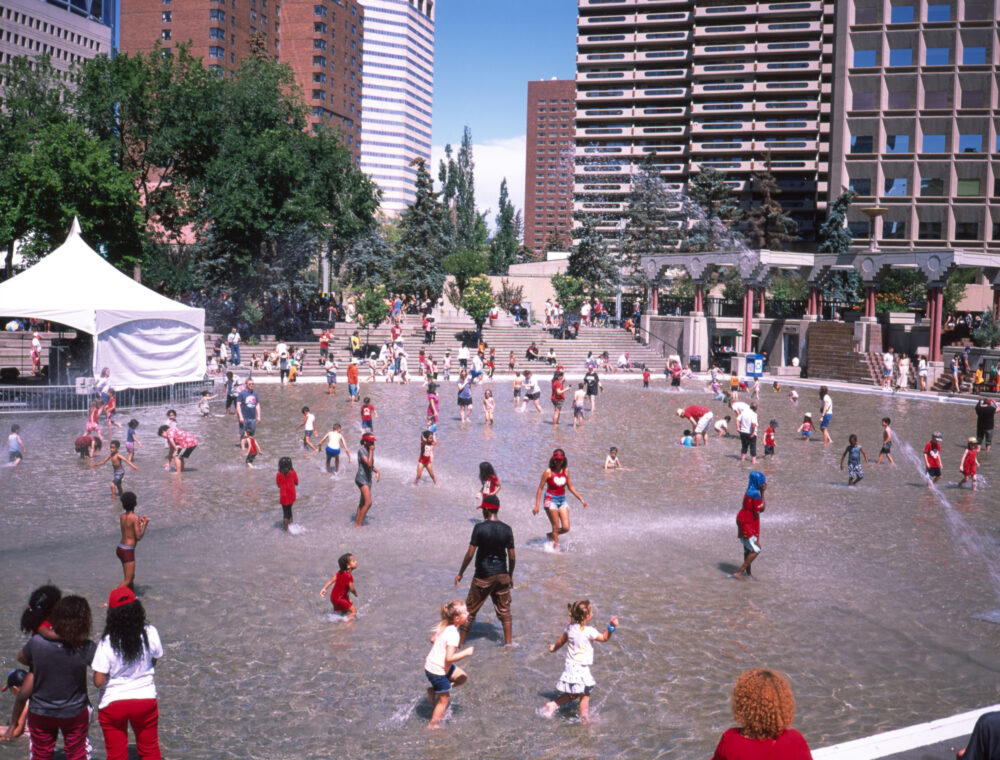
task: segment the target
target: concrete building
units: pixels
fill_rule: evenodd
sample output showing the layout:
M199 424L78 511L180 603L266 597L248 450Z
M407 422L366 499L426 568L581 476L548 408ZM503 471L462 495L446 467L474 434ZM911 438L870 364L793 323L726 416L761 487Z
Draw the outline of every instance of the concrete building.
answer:
M116 3L109 1L84 3L80 0L45 2L41 0L0 0L0 64L9 62L13 58L25 56L32 58L43 55L48 55L54 68L67 76L74 65L101 54L111 54Z
M964 249L1000 251L1000 124L997 34L997 2L988 0L855 0L837 17L835 61L838 85L832 128L834 162L831 167L831 188L850 186L861 196L850 212L849 223L857 238L868 238L869 221L859 209L876 205L886 210L874 223L879 249L951 246Z
M326 123L341 131L356 160L360 159L361 58L362 54L363 12L358 0L315 0L307 4L269 0L242 0L228 5L220 0L129 0L123 6L121 16L121 49L128 53L150 52L159 44L164 55L169 55L180 43L188 43L191 54L202 59L210 69L230 75L252 51L252 41L259 41L274 58L291 66L310 110L311 124Z
M524 244L539 254L545 250L552 232L562 237L562 247L567 245L573 225L574 145L576 86L574 80L551 80L528 82L525 183Z
M391 217L400 213L415 200L416 169L409 164L419 157L430 163L434 69L434 29L435 9L433 0L360 0L365 10L363 73L363 101L361 167L383 191L382 211Z
M751 202L751 173L763 169L767 155L782 193L778 200L797 222L804 245L811 241L825 216L828 190L835 3L816 0L729 4L665 0L578 0L576 165L576 211L595 215L605 233L616 232L631 174L646 155L652 154L669 189L682 192L690 175L708 166L727 174L745 206Z

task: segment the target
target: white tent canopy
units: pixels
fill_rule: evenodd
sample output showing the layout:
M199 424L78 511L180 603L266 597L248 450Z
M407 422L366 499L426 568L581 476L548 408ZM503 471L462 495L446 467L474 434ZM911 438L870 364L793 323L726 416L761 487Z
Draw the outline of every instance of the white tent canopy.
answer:
M206 371L206 353L204 343L204 310L185 306L155 292L128 277L106 261L83 241L78 223L75 219L66 242L28 270L0 285L0 315L58 322L92 335L94 340L93 369L96 377L105 366L110 369L113 388L149 387L203 379Z

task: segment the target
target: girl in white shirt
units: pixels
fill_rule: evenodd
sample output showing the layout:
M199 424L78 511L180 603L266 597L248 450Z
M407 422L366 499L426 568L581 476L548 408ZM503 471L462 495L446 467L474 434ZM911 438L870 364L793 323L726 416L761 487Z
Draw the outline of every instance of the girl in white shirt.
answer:
M129 587L116 587L109 596L107 620L103 636L97 646L91 665L94 672L94 684L102 690L98 707L108 760L126 760L128 756L128 725L133 726L139 758L157 760L161 757L158 741L158 706L154 675L155 662L164 654L157 630L146 622L145 610Z
M433 709L428 728L438 729L449 705L451 686L459 686L466 682L467 674L454 663L473 654L474 647L470 646L460 651L456 651L460 641L460 634L458 628L468 620L468 611L464 601L454 600L442 606L440 612L442 621L435 627L431 637L432 647L424 663L425 674L430 684L427 694Z

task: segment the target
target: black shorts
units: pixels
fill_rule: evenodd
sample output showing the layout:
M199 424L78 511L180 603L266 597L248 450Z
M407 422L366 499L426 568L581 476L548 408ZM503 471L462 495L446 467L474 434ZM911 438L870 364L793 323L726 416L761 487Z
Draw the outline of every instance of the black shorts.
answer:
M191 446L177 451L176 456L182 459L187 459L193 452L198 446Z
M926 470L928 476L938 478L936 477L941 477L941 467L927 467Z
M887 440L882 446L879 453L887 455L891 454L891 448L892 442Z
M536 401L536 400L540 399L540 392L536 392L538 393L534 393L528 394L527 398L532 401Z
M513 390L513 394L514 398L519 398L521 395L521 388L516 388Z
M681 382L680 377L676 377L672 376L671 379L671 386L677 387L680 386Z
M764 448L764 454L765 456L769 455L773 456L774 454L775 447L770 445L765 445Z
M993 429L986 430L977 430L976 437L980 446L984 445L990 447L992 446Z
M458 402L458 406L463 407L472 405L472 399L468 398L458 397L457 402Z
M741 455L745 455L749 451L752 457L756 457L757 436L752 436L746 433L740 433L741 447Z
M237 396L233 395L226 395L226 408L227 412L231 408L235 408L237 401Z
M283 514L283 519L291 521L292 519L292 505L281 505L282 510Z

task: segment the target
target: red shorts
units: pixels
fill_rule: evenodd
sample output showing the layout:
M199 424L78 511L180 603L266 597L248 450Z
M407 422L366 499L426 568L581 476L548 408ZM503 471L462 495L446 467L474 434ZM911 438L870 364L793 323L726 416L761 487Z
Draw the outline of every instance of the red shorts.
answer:
M432 460L430 456L421 456L418 460L419 464L426 466L430 465Z
M337 599L331 597L331 602L335 610L339 612L349 612L352 607L350 600L346 597L336 598Z
M135 562L135 551L134 547L127 548L120 545L116 548L116 555L123 564L130 562Z

